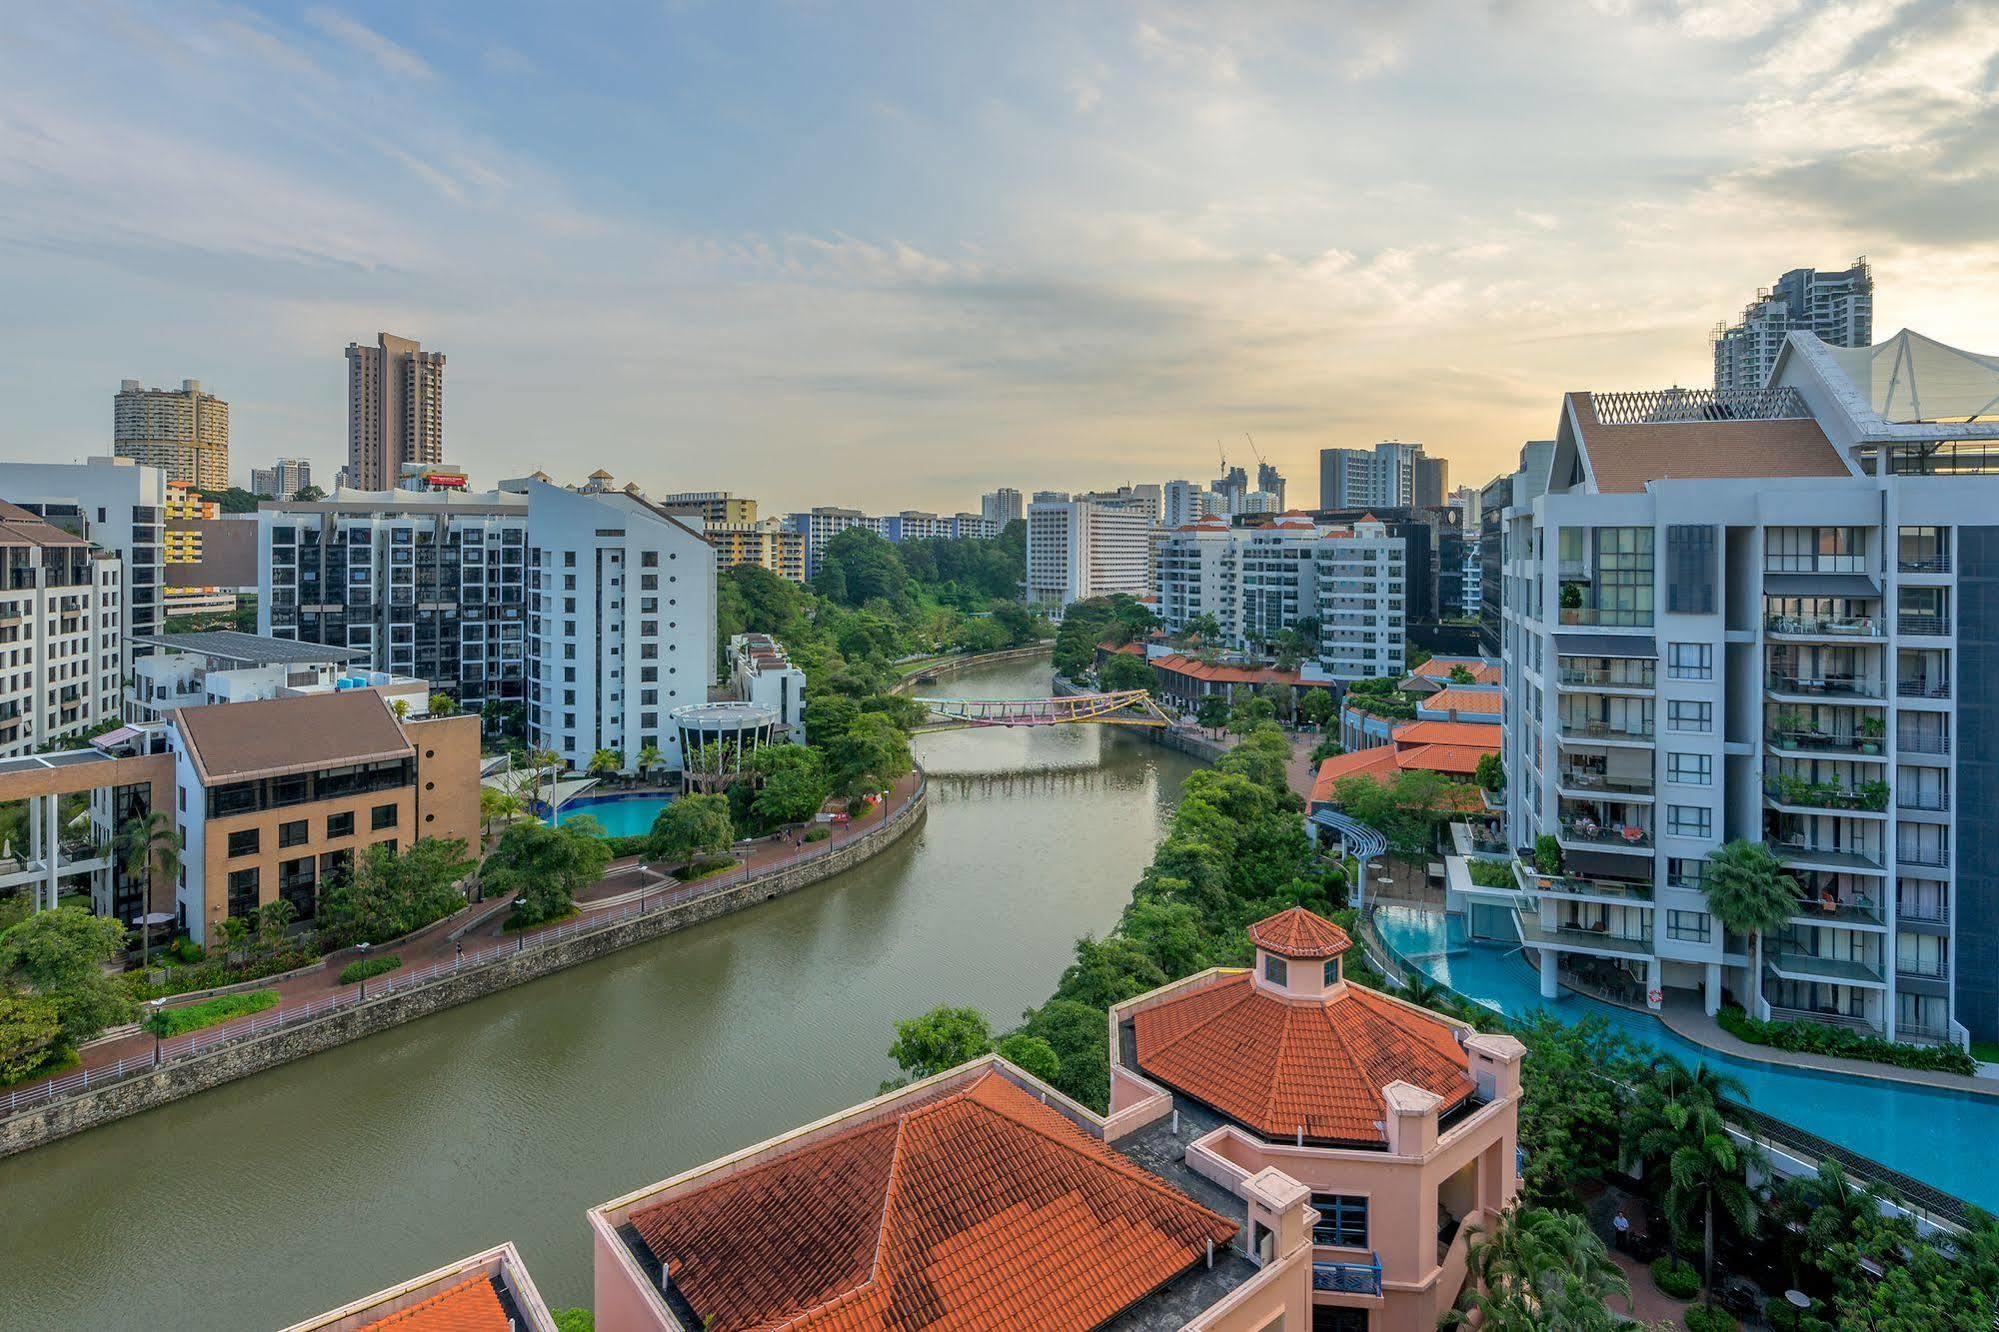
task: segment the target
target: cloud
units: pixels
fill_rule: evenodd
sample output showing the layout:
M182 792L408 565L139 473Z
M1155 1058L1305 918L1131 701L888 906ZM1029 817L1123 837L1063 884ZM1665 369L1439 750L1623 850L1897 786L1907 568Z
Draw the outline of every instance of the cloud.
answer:
M398 77L428 81L436 77L435 72L420 56L360 23L326 7L314 7L306 11L306 21L321 31L369 58L385 72Z

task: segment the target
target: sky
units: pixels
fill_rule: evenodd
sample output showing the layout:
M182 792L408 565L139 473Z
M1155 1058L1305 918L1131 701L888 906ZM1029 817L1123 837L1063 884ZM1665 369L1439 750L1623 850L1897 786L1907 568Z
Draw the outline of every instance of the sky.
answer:
M445 452L483 484L540 467L571 481L600 465L652 492L726 488L780 512L818 504L962 510L995 485L1064 490L1215 475L1219 451L1254 470L1253 443L1312 502L1319 448L1419 439L1471 485L1512 467L1522 441L1551 434L1561 391L1708 383L1708 333L1789 267L1874 263L1877 340L1905 325L1974 350L1999 352L1999 3L1910 0L1409 0L1363 3L666 3L589 6L484 0L282 6L81 0L13 9L0 44L0 457L66 459L110 451L111 396L125 376L170 386L192 377L231 402L233 475L282 455L311 457L325 479L345 457L345 344L389 330L446 353Z

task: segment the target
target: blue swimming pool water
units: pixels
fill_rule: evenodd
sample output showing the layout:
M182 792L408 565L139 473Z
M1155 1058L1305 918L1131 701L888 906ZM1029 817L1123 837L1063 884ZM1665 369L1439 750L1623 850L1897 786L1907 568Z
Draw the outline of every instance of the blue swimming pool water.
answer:
M1380 907L1374 917L1383 942L1442 984L1511 1017L1541 1007L1572 1023L1594 1013L1631 1038L1690 1063L1703 1062L1725 1069L1744 1084L1753 1108L1989 1210L1999 1210L1999 1172L1975 1167L1999 1138L1999 1097L1789 1068L1717 1053L1683 1038L1652 1017L1570 992L1553 1001L1541 998L1537 974L1514 946L1465 941L1462 919L1408 908Z
M579 797L564 803L552 817L544 816L544 822L559 824L577 816L586 815L597 820L610 836L632 836L649 832L656 816L670 801L670 797L651 795L620 795L604 797Z

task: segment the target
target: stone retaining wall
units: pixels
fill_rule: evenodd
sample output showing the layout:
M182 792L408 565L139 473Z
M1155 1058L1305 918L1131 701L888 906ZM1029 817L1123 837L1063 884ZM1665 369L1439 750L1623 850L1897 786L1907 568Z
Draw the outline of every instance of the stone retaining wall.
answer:
M925 676L938 680L947 679L970 670L1015 661L1050 655L1053 649L1052 641L994 652L946 659L901 680L891 687L891 692L899 694L912 693L917 687L917 680Z
M928 796L921 786L910 802L881 826L822 856L681 904L634 917L442 977L437 981L338 1010L322 1018L224 1045L200 1055L171 1062L150 1073L92 1089L0 1120L0 1158L319 1052L819 883L859 864L892 845L923 821Z

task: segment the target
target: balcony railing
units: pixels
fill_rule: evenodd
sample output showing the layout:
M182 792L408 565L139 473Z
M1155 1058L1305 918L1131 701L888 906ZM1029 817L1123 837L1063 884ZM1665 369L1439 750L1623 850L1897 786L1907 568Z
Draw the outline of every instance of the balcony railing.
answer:
M1950 571L1951 563L1947 553L1927 556L1902 556L1897 559L1898 569L1903 572L1920 573L1946 573Z
M1382 1269L1378 1255L1372 1255L1369 1263L1314 1261L1312 1265L1312 1289L1326 1293L1380 1297L1382 1290Z
M1862 923L1879 925L1884 922L1880 905L1869 897L1827 899L1824 895L1817 897L1800 897L1793 915L1808 922Z
M1788 949L1779 949L1770 954L1771 965L1779 972L1842 983L1865 982L1881 982L1884 978L1879 966L1858 959L1825 957Z
M1607 723L1591 719L1575 719L1563 718L1558 723L1560 733L1569 738L1633 741L1651 741L1655 734L1653 727L1613 726Z
M1882 736L1867 736L1854 732L1842 734L1815 729L1778 729L1768 732L1767 742L1774 747L1797 751L1830 752L1865 755L1878 755L1884 746Z
M1950 737L1946 734L1912 733L1903 733L1898 735L1896 745L1898 751L1904 753L1933 754L1950 754Z
M1879 1027L1863 1017L1838 1013L1780 1007L1773 1005L1771 1009L1772 1020L1806 1022L1845 1028L1866 1033L1879 1034Z
M1585 607L1559 607L1559 624L1573 626L1630 627L1651 627L1654 622L1652 611L1617 608Z
M1610 777L1601 773L1566 770L1557 774L1558 787L1574 790L1598 791L1618 794L1649 795L1655 790L1651 778L1629 777Z
M1930 636L1948 636L1949 630L1947 618L1942 615L1922 613L1903 613L1898 616L1898 633L1905 635Z
M1895 974L1899 977L1905 977L1922 980L1943 980L1948 972L1941 960L1931 961L1907 960L1897 957L1895 964Z
M1933 868L1946 868L1949 863L1949 851L1947 846L1897 846L1897 859L1900 864Z
M1551 928L1543 926L1532 912L1515 911L1525 945L1532 947L1546 945L1580 947L1631 955L1648 955L1652 950L1651 942L1644 936L1632 936L1610 931L1608 927L1594 928L1574 923L1564 924Z
M1765 794L1774 801L1789 806L1875 812L1886 811L1889 789L1884 781L1855 788L1826 783L1813 783L1781 777L1766 778L1764 785Z
M1779 858L1788 861L1808 861L1840 868L1861 869L1879 872L1885 868L1877 857L1849 849L1799 840L1771 840L1770 845Z
M1950 806L1948 790L1924 790L1908 786L1897 788L1895 804L1898 809L1941 812L1949 810Z
M1817 637L1877 638L1882 636L1882 622L1876 617L1854 617L1766 615L1765 620L1766 631L1777 634Z
M1851 674L1802 677L1773 674L1767 678L1767 689L1772 692L1813 697L1877 699L1881 696L1880 688L1870 677Z
M1654 898L1651 884L1583 878L1566 875L1543 875L1525 870L1519 877L1528 891L1554 896L1625 901L1650 901Z
M1589 820L1564 820L1561 824L1561 835L1568 840L1604 845L1635 847L1649 847L1653 844L1650 831L1636 825L1603 825Z
M1922 678L1904 679L1897 680L1896 690L1898 697L1907 698L1945 699L1950 696L1949 681L1940 679L1934 680Z
M1937 924L1945 924L1948 920L1947 904L1943 900L1929 901L1897 901L1896 914L1898 922L1902 921Z

